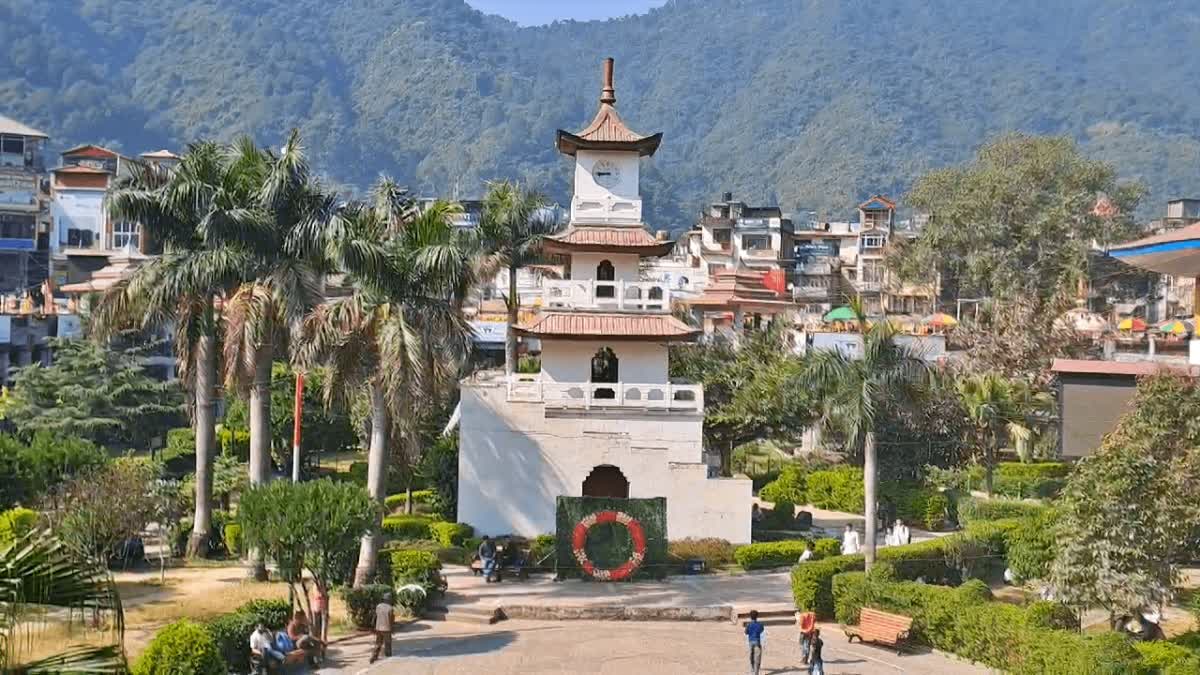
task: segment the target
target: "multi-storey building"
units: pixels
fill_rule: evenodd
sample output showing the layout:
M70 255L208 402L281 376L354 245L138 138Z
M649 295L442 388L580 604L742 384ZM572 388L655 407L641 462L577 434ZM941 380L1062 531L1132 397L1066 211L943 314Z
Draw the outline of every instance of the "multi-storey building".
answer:
M808 221L795 227L795 271L792 294L801 314L819 317L844 302L848 292L848 284L843 282L842 266L855 266L857 262L859 228L857 223Z
M702 445L704 398L703 386L673 381L668 370L668 343L694 339L700 333L671 315L672 289L662 282L642 280L641 261L670 253L675 243L652 237L643 224L639 180L640 158L654 154L662 134L642 135L631 131L616 112L611 59L607 60L599 110L591 124L579 133L557 131L557 149L575 160L574 191L567 230L544 241L546 251L569 259L564 280L544 280L541 312L518 327L518 334L541 341L541 372L536 374L484 374L462 384L459 469L459 517L486 534L515 533L528 536L554 531L556 496L666 497L669 537L718 537L737 543L750 541L750 481L717 478Z
M19 296L39 288L47 273L48 259L45 233L48 221L48 198L45 185L43 146L48 137L44 133L4 116L0 116L0 295Z
M706 271L710 276L721 270L735 270L742 267L762 273L778 270L790 276L793 257L793 224L777 206L753 207L733 199L732 193L725 191L722 201L710 204L693 230L700 232L700 252Z

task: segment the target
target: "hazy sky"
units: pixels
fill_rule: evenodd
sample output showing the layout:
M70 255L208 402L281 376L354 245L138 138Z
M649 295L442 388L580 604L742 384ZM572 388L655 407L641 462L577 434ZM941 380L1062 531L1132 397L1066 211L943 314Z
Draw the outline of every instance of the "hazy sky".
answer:
M468 4L487 13L498 14L523 25L537 25L549 23L557 19L591 20L641 13L663 4L666 0L467 0Z

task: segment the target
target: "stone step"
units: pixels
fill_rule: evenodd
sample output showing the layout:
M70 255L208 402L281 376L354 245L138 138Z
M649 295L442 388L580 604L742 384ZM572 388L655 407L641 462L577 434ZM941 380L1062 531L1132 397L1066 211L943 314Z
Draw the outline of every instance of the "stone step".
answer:
M423 617L428 620L483 625L488 625L496 623L504 618L503 613L497 608L489 608L459 605L449 605L445 606L435 606L427 608L423 613Z
M758 609L758 619L760 623L766 626L788 626L795 625L795 610L791 608ZM746 609L735 612L734 623L744 625L749 622L750 609Z

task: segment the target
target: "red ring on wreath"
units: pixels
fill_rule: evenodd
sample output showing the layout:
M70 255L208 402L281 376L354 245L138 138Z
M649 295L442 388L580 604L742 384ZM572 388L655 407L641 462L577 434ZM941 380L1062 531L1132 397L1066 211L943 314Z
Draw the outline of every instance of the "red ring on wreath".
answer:
M609 510L596 513L580 521L573 530L572 545L573 553L585 573L598 578L617 581L627 578L642 564L646 550L646 539L642 524L627 513ZM630 535L633 545L633 554L629 560L611 570L597 569L587 557L585 546L589 530L593 525L616 522L624 524Z

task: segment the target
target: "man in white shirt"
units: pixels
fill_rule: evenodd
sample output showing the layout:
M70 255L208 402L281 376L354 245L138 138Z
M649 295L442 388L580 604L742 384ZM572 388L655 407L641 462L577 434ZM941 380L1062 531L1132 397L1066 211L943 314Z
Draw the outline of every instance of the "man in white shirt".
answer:
M282 666L285 658L284 654L274 648L271 632L267 630L264 624L258 623L249 640L251 652L263 659L264 664L269 671L273 666Z
M894 534L895 544L898 545L903 545L911 543L911 534L909 529L898 517L895 522Z
M852 524L847 523L842 539L841 552L842 555L850 555L859 553L860 543L859 534L854 529Z
M813 545L812 541L806 541L805 548L799 558L799 562L805 562L811 559L813 555Z

